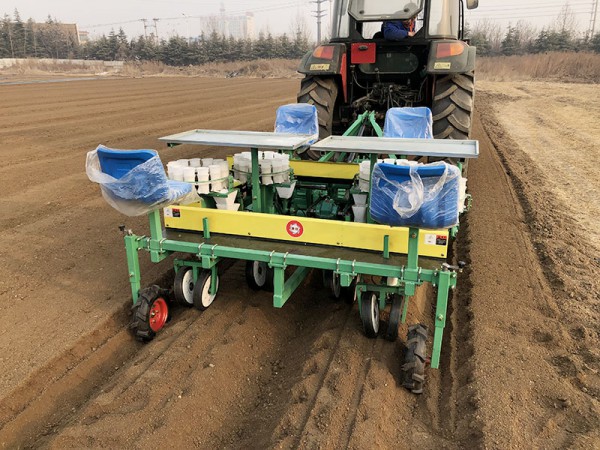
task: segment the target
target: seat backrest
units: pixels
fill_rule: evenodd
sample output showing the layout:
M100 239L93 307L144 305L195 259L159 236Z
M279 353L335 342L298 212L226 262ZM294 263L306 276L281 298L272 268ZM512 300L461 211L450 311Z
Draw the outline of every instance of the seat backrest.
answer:
M114 178L119 179L135 167L143 163L156 156L157 152L153 150L116 150L103 147L99 147L97 151L99 161L102 172L106 173Z
M406 107L404 108L392 108L388 110L386 114L383 135L385 137L408 138L422 138L433 139L432 122L432 114L430 109L426 107Z
M318 139L319 130L317 110L315 106L309 104L300 103L296 104L291 104L280 106L276 111L275 132L279 133L314 135Z

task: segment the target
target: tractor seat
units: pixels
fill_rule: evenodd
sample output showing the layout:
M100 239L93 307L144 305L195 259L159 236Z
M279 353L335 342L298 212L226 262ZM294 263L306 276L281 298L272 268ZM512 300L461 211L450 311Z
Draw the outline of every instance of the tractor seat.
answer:
M399 107L389 109L386 114L383 135L384 137L407 138L422 138L433 139L432 122L432 114L430 109L426 107L408 107L400 108Z
M307 103L299 103L297 104L291 104L280 106L277 110L276 114L275 129L275 133L301 134L314 136L314 140L312 140L308 143L312 144L318 140L319 132L319 127L317 110L315 106Z
M118 210L128 215L139 215L181 200L192 192L193 184L168 180L161 161L156 151L152 150L118 150L100 146L94 151L88 153L86 168L89 179L100 184L105 199Z

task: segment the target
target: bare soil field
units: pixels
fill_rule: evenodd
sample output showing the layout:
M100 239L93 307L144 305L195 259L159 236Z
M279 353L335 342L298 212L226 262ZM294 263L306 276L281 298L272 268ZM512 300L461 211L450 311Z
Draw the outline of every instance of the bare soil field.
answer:
M600 371L598 304L598 228L597 175L589 169L598 158L597 91L587 85L531 83L481 83L473 138L480 139L480 158L470 165L469 187L475 201L456 244L457 258L469 261L453 300L440 371L429 370L426 393L417 397L398 386L403 344L364 338L355 306L332 302L316 280L309 280L280 311L272 308L269 294L247 289L241 264L235 264L223 274L218 298L208 311L175 310L173 319L151 344L137 343L127 331L130 303L124 247L117 225L124 223L139 234L147 233L146 218L126 218L110 208L84 173L85 153L101 143L114 148L156 148L164 161L196 155L200 149L184 145L168 151L156 139L161 136L194 128L272 130L276 106L294 101L298 80L272 79L149 78L97 80L0 86L0 207L0 305L4 314L0 331L0 448L138 448L160 445L176 448L525 448L600 448ZM172 278L171 260L154 266L142 255L143 284L168 284ZM409 319L429 321L430 311L425 307ZM206 149L206 155L224 155L222 150ZM582 126L581 111L587 112L588 121Z

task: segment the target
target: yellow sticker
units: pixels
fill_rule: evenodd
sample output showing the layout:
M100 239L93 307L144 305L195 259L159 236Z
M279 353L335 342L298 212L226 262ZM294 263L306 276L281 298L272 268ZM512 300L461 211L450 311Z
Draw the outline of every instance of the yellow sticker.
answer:
M311 64L310 68L311 72L313 70L318 71L329 70L330 66L330 64Z
M451 62L435 62L434 66L434 70L439 70L437 69L443 70L447 70L451 68Z

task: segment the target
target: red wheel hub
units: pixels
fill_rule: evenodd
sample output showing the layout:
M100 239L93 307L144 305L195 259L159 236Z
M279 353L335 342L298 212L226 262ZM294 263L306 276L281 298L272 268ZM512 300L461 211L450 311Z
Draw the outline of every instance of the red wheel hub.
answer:
M149 324L152 331L157 332L161 330L164 326L167 320L168 316L168 306L166 301L162 297L158 297L151 305L149 316Z

